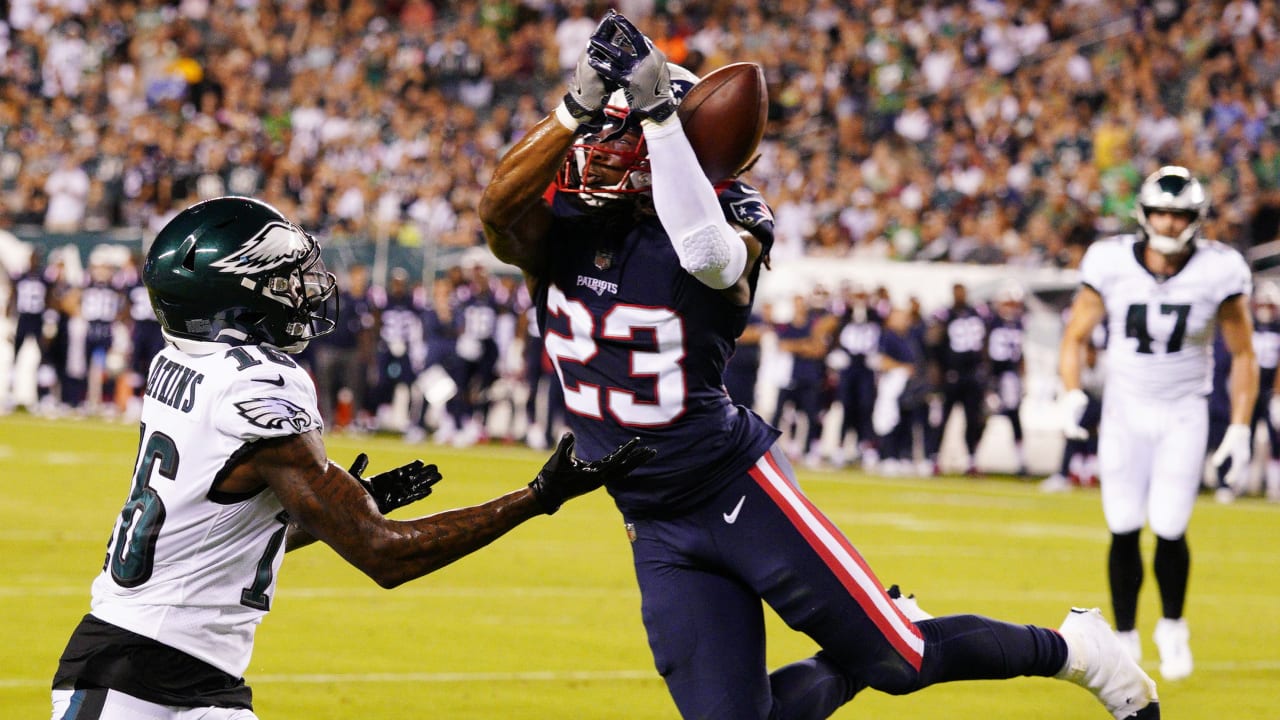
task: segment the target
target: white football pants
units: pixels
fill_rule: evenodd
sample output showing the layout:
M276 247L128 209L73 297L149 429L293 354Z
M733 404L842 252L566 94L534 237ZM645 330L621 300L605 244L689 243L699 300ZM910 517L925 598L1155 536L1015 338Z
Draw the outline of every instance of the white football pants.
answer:
M1186 531L1202 478L1208 430L1207 398L1195 396L1166 400L1130 395L1109 385L1104 392L1098 452L1102 507L1109 530L1116 534L1133 532L1148 524L1157 536L1170 540L1180 538Z

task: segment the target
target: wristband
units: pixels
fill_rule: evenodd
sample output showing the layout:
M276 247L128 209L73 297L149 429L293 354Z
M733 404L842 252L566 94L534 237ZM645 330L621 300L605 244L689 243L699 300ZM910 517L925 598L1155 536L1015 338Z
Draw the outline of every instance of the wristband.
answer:
M557 121L564 127L572 132L576 132L581 124L579 120L575 118L566 105L563 100L555 109L553 114Z

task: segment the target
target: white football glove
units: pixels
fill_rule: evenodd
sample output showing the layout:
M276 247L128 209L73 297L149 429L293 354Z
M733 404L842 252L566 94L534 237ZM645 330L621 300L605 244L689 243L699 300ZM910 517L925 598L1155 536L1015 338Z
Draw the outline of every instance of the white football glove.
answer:
M1059 401L1063 434L1070 440L1086 440L1089 436L1089 432L1080 424L1089 401L1088 397L1084 391L1078 388L1069 391L1062 396Z
M1219 468L1230 458L1231 466L1225 477L1225 481L1230 487L1238 492L1243 491L1248 478L1248 468L1251 454L1252 436L1251 426L1244 424L1231 424L1227 429L1221 442L1212 458L1212 463L1215 469Z
M1269 404L1269 416L1273 427L1280 427L1280 393L1272 394Z

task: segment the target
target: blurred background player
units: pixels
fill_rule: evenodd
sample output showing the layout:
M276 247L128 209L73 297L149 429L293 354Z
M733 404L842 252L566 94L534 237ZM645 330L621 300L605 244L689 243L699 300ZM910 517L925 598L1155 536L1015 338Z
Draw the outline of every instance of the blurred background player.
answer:
M38 369L44 362L45 341L44 328L46 313L51 311L51 288L38 250L32 248L26 269L11 280L11 289L8 299L7 315L14 319L15 325L11 386L7 395L8 403L16 402L14 391L23 385L38 387L35 375L24 379L17 376L19 355L29 343L34 346L37 357L34 367ZM39 402L40 394L48 389L38 391L35 400Z
M780 384L771 424L791 436L793 458L802 459L810 468L820 465L820 441L825 408L826 360L832 339L836 318L825 310L826 293L815 293L811 298L800 293L793 296L793 311L789 321L774 324L773 331L777 338L777 348L788 358L781 363L789 368L785 382Z
M976 453L984 428L987 379L984 354L988 322L979 309L969 303L966 285L955 283L952 289L952 304L936 312L932 318L927 343L937 364L940 383L941 412L933 431L927 454L933 465L934 475L941 474L938 457L952 410L959 404L964 412L964 442L967 453L966 475L977 475Z
M367 266L355 263L347 269L339 284L339 308L334 331L311 344L310 348L320 410L324 418L328 419L333 430L343 430L354 422L356 412L365 405L368 377L374 358L374 339L375 317L369 294L369 278Z
M1184 612L1190 569L1187 529L1203 472L1215 330L1220 331L1232 361L1227 388L1231 419L1213 457L1213 466L1227 466L1227 482L1235 488L1247 477L1258 379L1249 306L1251 280L1248 265L1237 250L1199 235L1208 203L1202 184L1181 166L1165 166L1148 176L1139 189L1136 212L1141 231L1095 242L1086 252L1080 267L1081 286L1073 302L1060 349L1059 370L1065 394L1062 399L1064 430L1069 437L1084 437L1079 421L1088 401L1081 387L1081 358L1093 328L1105 317L1109 326L1107 369L1099 443L1102 507L1111 538L1107 567L1116 629L1135 658L1142 656L1136 622L1138 599L1144 576L1139 533L1148 522L1156 538L1154 569L1163 609L1154 632L1163 677L1174 681L1188 676L1194 667Z
M1267 499L1280 501L1280 428L1270 415L1269 408L1276 397L1277 367L1280 363L1280 285L1270 279L1256 285L1253 302L1254 324L1253 344L1259 367L1259 391L1252 427L1257 428L1260 424L1266 429L1269 451L1263 470L1262 486Z
M877 463L876 433L872 426L872 410L876 401L876 371L868 365L868 360L879 348L882 319L878 310L873 306L867 288L860 286L846 287L843 310L835 336L836 348L848 362L839 372L837 396L843 411L840 434L832 459L836 467L844 466L846 459L845 444L850 433L856 438L856 456L860 458L864 469L872 469Z
M1017 476L1027 476L1027 468L1023 429L1020 412L1024 390L1025 362L1023 352L1025 333L1024 319L1025 311L1025 291L1018 283L1010 282L1005 284L996 292L988 318L986 354L990 375L991 391L995 401L993 409L995 413L1006 418L1010 424L1014 441Z
M393 268L386 292L373 295L373 303L377 316L378 340L376 352L377 382L371 394L372 404L376 409L375 422L380 429L401 428L393 418L397 390L402 388L409 394L425 359L426 349L422 320L422 302L410 281L408 273L402 268Z

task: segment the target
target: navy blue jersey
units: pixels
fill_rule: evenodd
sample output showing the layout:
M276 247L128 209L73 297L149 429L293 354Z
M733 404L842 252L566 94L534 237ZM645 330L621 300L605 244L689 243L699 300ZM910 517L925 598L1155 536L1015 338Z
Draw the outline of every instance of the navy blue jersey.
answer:
M866 307L850 307L842 317L840 329L837 333L837 343L849 355L852 367L865 368L867 357L877 351L883 320L874 308Z
M373 327L375 323L373 305L368 292L357 296L344 289L339 294L338 313L333 331L315 340L317 345L349 349L358 347L362 333L367 329Z
M25 316L37 317L43 314L48 306L49 284L38 270L32 270L13 279L12 283L14 296L15 310L20 319Z
M128 306L128 315L134 323L158 323L150 298L149 293L144 284L139 281L131 284L125 290Z
M423 340L423 333L421 317L422 309L411 294L393 295L389 294L380 310L380 339L382 347L391 349L393 355L402 356L405 350L421 344Z
M1208 402L1210 419L1228 423L1231 416L1231 402L1229 390L1229 378L1232 362L1232 358L1222 335L1219 331L1215 336L1213 344L1213 359L1212 386Z
M919 353L914 343L909 336L900 335L891 331L886 331L878 337L878 349L880 353L900 363L916 366L919 359Z
M544 329L545 350L560 377L579 456L593 461L635 436L659 452L655 458L625 479L607 487L625 517L675 513L693 507L750 468L768 449L779 433L751 411L732 403L723 386L722 373L749 318L750 306L735 306L722 291L711 289L684 271L657 216L638 214L620 221L585 214L563 196L553 198L554 223L550 233L554 256L535 291L539 327ZM729 220L752 231L768 249L772 242L772 214L757 192L737 182L718 196ZM749 274L753 294L760 263Z
M1274 377L1274 372L1280 363L1280 320L1267 322L1255 322L1253 337L1253 344L1259 367L1262 371L1271 370Z
M823 378L825 373L825 357L812 358L793 353L790 381L786 387L792 388L798 385L819 383ZM794 318L789 323L775 324L774 331L779 341L792 340L801 340L812 336L814 328L821 316L815 312L811 312L804 318Z
M124 306L124 297L120 290L108 282L96 281L91 283L82 290L80 301L81 316L88 321L88 342L97 346L110 344L112 337L112 326L119 317Z
M1267 322L1255 322L1253 337L1253 345L1260 371L1259 386L1259 397L1268 396L1274 385L1278 365L1280 365L1280 320L1274 320Z
M985 319L976 308L968 305L948 307L937 313L934 320L943 326L944 331L939 353L939 362L949 382L953 376L962 377L973 374L980 366L982 362L987 327Z
M1006 318L995 315L989 321L987 333L987 355L991 363L990 367L993 375L1009 371L1019 372L1021 368L1025 333L1022 317Z

